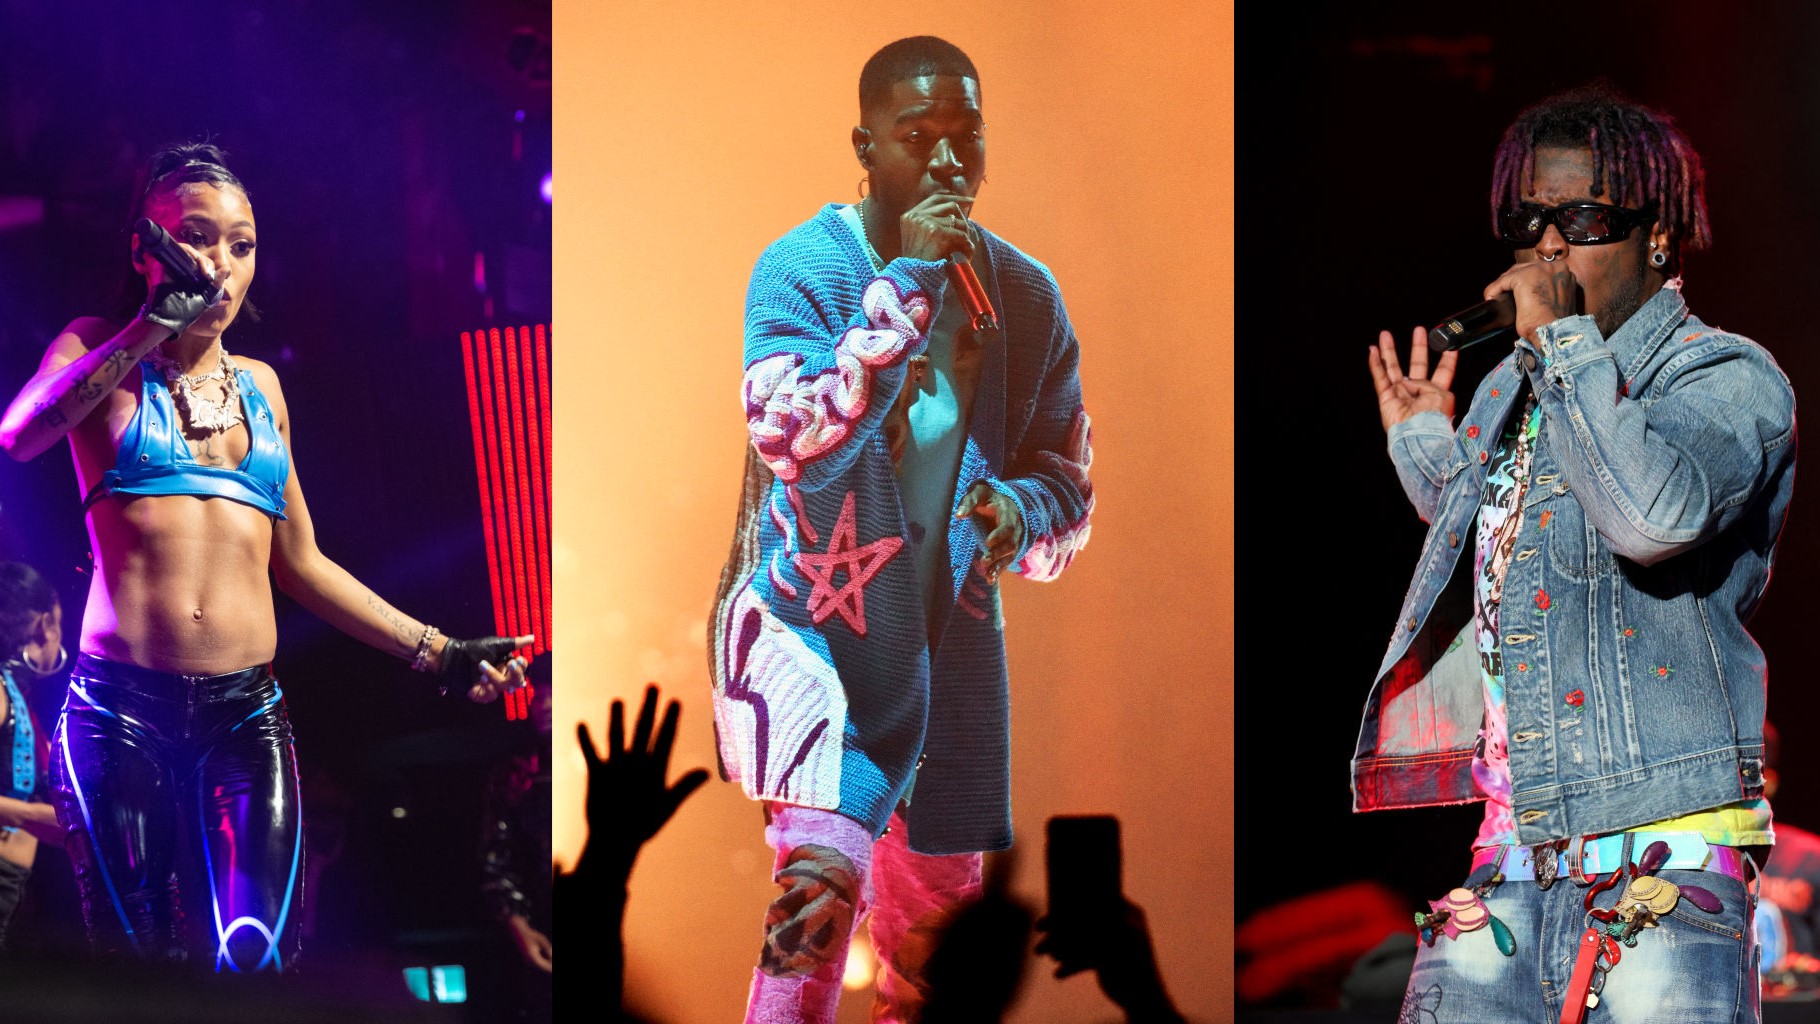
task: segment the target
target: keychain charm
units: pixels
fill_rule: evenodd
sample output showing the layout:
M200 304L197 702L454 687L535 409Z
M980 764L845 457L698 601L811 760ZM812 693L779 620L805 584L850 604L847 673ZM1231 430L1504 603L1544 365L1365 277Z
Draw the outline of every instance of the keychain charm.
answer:
M1668 914L1683 900L1708 913L1718 913L1722 908L1722 902L1710 890L1694 885L1680 886L1649 874L1638 874L1629 881L1607 920L1607 934L1617 938L1634 949L1637 933L1645 929L1657 927L1659 918Z
M1639 861L1602 878L1592 877L1584 899L1588 922L1563 1002L1560 1024L1582 1024L1587 1010L1597 1007L1606 975L1621 961L1621 946L1635 948L1638 933L1658 926L1659 918L1672 912L1683 900L1708 913L1718 913L1723 905L1715 894L1699 885L1679 885L1654 876L1671 855L1667 842L1657 841L1650 844ZM1593 907L1593 901L1600 894L1615 887L1626 875L1630 876L1616 903L1608 908Z
M1451 890L1440 901L1430 901L1431 912L1415 914L1415 923L1425 944L1433 946L1437 930L1456 941L1461 934L1489 927L1497 948L1507 957L1515 954L1514 937L1506 925L1490 912L1483 902L1485 897L1503 878L1494 865L1487 864L1474 871L1462 886Z

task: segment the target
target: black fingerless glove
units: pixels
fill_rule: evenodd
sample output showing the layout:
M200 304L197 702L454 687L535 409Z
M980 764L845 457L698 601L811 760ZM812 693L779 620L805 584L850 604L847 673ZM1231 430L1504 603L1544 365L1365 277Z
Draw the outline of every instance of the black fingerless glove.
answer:
M170 282L158 284L139 313L139 318L168 329L174 336L179 335L209 308L217 290L199 291L195 285Z
M438 674L445 686L459 685L464 691L473 684L480 671L479 663L484 660L496 668L503 669L502 659L516 649L512 637L488 636L467 640L448 638L441 652Z

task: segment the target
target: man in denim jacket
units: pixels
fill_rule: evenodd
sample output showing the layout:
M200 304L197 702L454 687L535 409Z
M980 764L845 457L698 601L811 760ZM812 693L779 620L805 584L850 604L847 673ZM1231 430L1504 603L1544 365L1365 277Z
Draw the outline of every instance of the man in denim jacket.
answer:
M1467 887L1449 892L1417 920L1424 937L1404 1003L1403 1021L1577 1020L1583 1012L1619 1019L1758 1020L1747 876L1773 839L1762 783L1765 663L1744 625L1766 586L1793 479L1795 427L1791 387L1764 348L1694 318L1681 295L1679 251L1709 243L1700 160L1672 119L1597 87L1555 96L1522 113L1500 143L1491 195L1495 229L1516 248L1516 263L1484 291L1515 300L1515 348L1479 385L1463 418L1454 422L1453 352L1429 366L1424 332L1417 330L1406 375L1387 331L1368 358L1392 458L1406 493L1431 528L1367 705L1352 771L1357 811L1487 800Z

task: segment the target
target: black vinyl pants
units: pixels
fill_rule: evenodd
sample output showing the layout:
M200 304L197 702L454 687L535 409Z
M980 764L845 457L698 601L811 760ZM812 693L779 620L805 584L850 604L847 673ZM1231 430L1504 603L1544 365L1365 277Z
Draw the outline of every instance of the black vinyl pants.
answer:
M179 676L81 655L77 660L51 752L51 772L58 813L81 892L89 938L97 953L123 953L156 960L182 959L220 971L287 970L298 955L303 871L300 802L291 731L280 690L267 665L217 676Z

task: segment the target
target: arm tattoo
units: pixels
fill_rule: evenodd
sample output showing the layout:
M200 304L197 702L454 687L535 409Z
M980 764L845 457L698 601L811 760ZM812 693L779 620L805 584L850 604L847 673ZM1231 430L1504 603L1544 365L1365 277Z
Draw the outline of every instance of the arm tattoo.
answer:
M76 392L78 400L86 402L98 398L117 384L132 359L125 349L116 349L96 370L78 382Z
M366 597L366 604L377 616L392 628L396 637L403 642L415 643L416 639L401 615L370 591Z
M67 418L63 412L57 408L57 400L53 398L46 398L36 403L33 408L33 418L41 420L44 425L54 430L62 429L67 424Z

